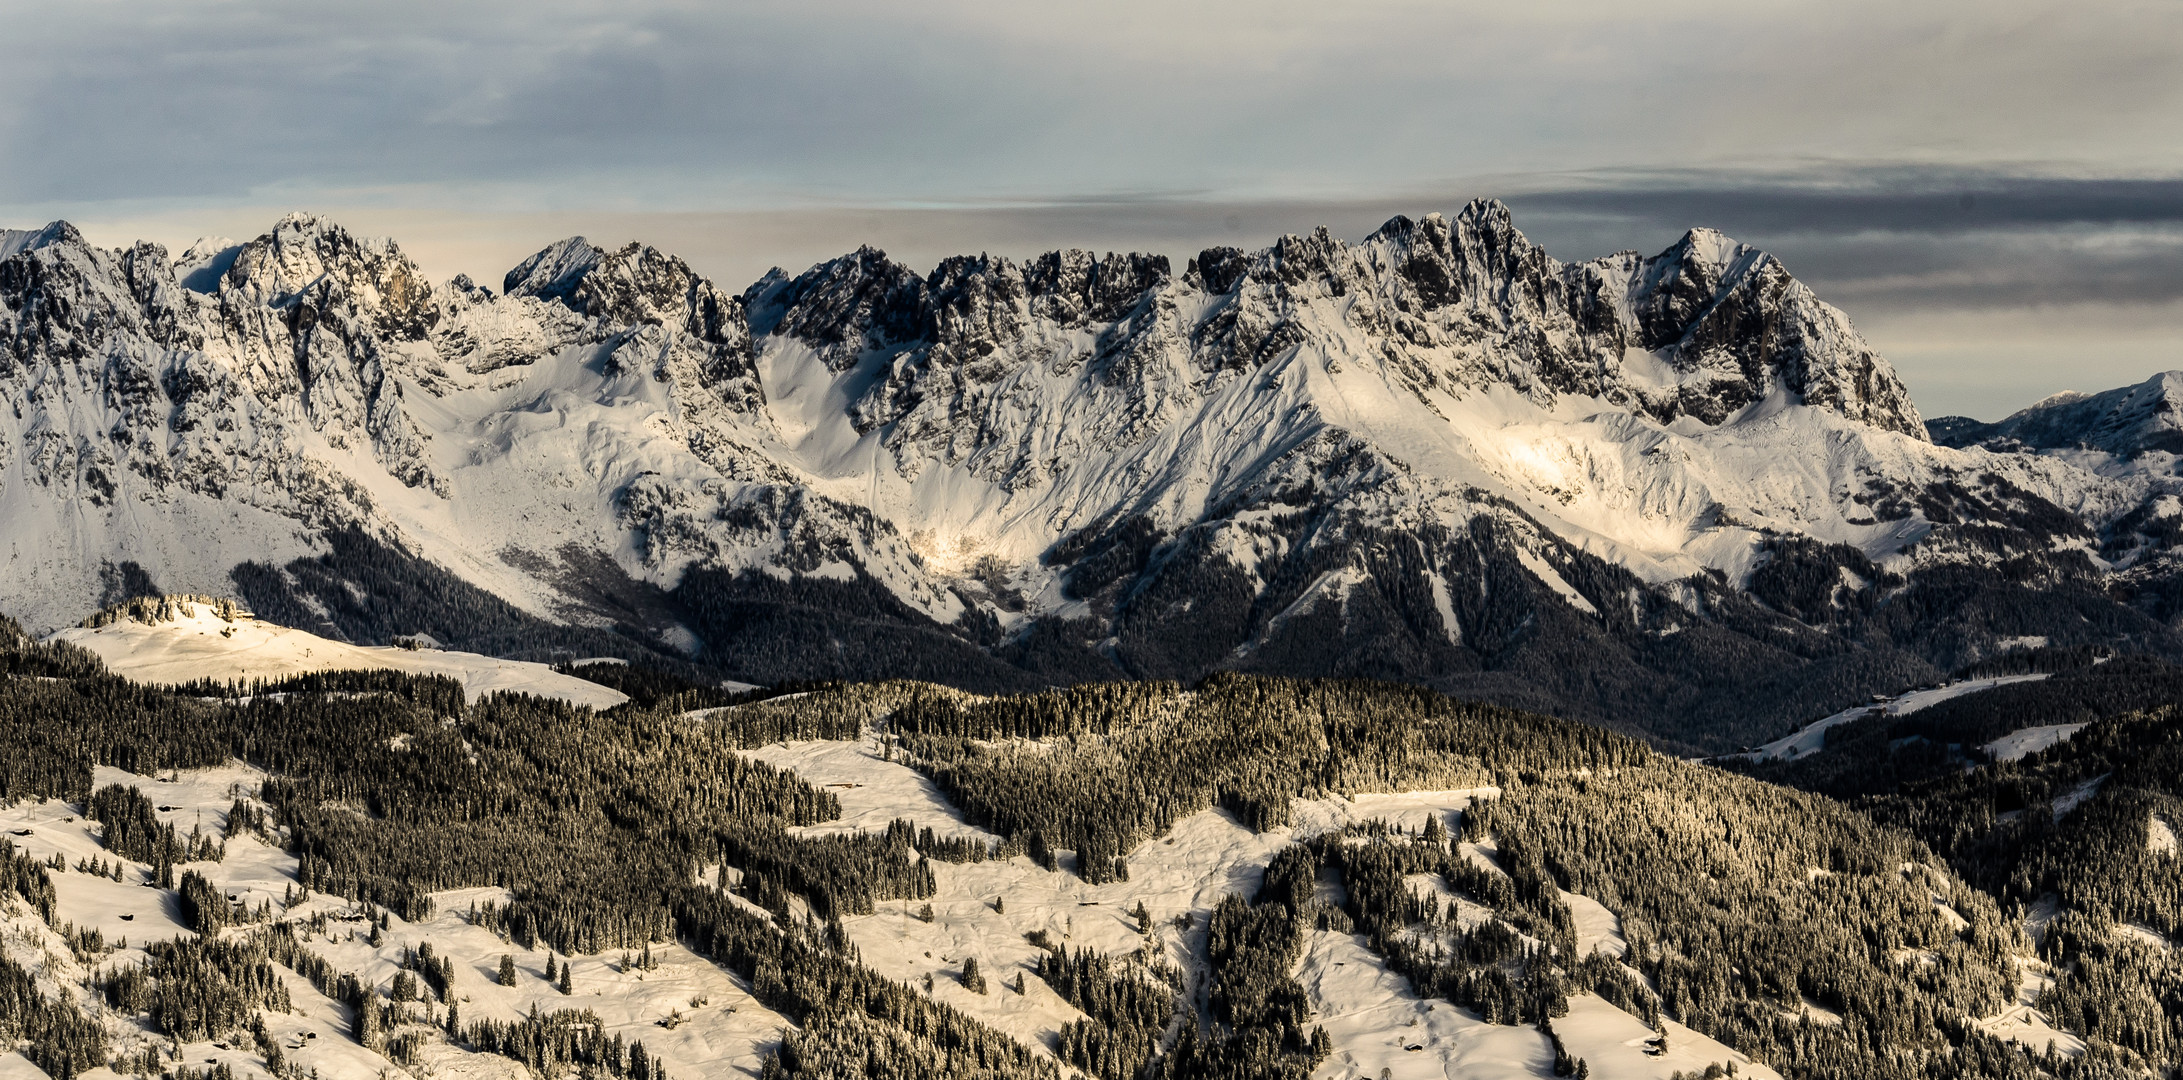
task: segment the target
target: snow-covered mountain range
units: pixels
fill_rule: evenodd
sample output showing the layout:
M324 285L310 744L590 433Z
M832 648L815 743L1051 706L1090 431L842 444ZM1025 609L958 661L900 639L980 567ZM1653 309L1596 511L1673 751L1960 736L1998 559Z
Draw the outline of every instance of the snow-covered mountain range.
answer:
M1189 678L1220 668L1388 676L1639 728L1675 744L1715 747L2036 639L2176 644L2166 549L2179 542L2170 381L2039 407L1997 425L1922 420L1890 366L1773 257L1702 228L1663 252L1561 264L1528 241L1498 203L1475 202L1453 217L1397 218L1355 245L1318 231L1255 251L1209 248L1177 270L1162 256L1054 252L1031 259L952 257L924 276L869 248L729 293L657 247L562 240L520 263L499 286L429 282L397 246L300 213L247 242L98 249L65 223L0 236L0 598L25 626L51 631L131 592L237 593L265 618L370 645L409 632L500 655L615 652L676 657L743 679L909 675L995 689L1124 676Z

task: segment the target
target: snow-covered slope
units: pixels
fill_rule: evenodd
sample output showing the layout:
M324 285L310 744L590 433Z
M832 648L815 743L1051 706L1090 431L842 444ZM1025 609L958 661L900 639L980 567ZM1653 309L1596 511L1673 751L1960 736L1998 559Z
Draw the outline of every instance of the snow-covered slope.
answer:
M465 652L383 646L359 646L260 621L247 615L224 617L207 605L181 601L174 616L147 622L124 616L94 627L75 627L51 636L95 653L114 673L141 683L177 685L203 679L219 681L275 680L306 672L379 669L456 678L472 700L497 692L522 692L602 709L628 700L620 691L555 671L546 664L499 659Z
M2169 464L2183 451L2183 371L2167 371L2155 375L2143 383L2098 393L2068 392L2058 393L1996 423L1982 423L1962 417L1939 418L1930 424L1934 440L1956 446L1985 445L2000 449L2095 450L2127 460L2160 453Z
M542 974L545 959L464 918L473 903L506 903L506 889L476 888L436 893L437 915L416 923L389 915L388 931L376 936L364 925L367 906L328 894L295 896L298 857L244 829L226 840L224 859L187 864L244 906L270 905L299 926L318 915L330 921L326 931L301 935L310 950L373 987L395 978L411 951L427 944L455 963L453 983L463 1017L514 1023L534 1009L556 1010L573 1004ZM634 970L609 953L564 957L584 994L577 1006L593 1011L605 1030L643 1043L679 1079L758 1076L761 1056L775 1046L788 1020L754 1000L743 981L677 943L653 947L654 969ZM65 802L38 800L0 807L0 825L18 851L71 864L96 859L115 867L117 879L55 871L56 926L72 925L124 946L98 960L114 969L141 963L153 943L198 936L181 922L172 891L153 889L150 867L118 858L101 843L99 825ZM292 1011L264 1010L263 1020L300 1073L332 1080L427 1076L490 1080L524 1080L535 1075L520 1063L435 1039L408 1069L354 1040L352 1011L285 966L271 966L296 1006ZM161 823L223 834L238 794L255 791L266 775L240 764L150 777L101 766L95 783L133 787L160 800ZM117 1015L110 1022L110 1045L120 1054L159 1044L184 1061L227 1065L237 1076L266 1076L261 1056L245 1040L206 1039L177 1044ZM56 995L75 995L88 969L34 912L7 921L11 948L28 948L34 970ZM493 977L499 958L513 950L521 955L516 986L501 986ZM12 1050L0 1054L0 1067L30 1080L46 1076ZM120 1075L100 1068L80 1074L93 1080ZM0 899L0 912L20 908L13 896Z
M1782 738L1735 756L1754 761L1795 759L1818 751L1825 746L1827 730L1840 724L1873 716L1902 716L1959 697L2017 683L2043 680L2050 677L2046 672L1957 681L1935 687L1924 688L1892 698L1882 698L1869 705L1862 705L1833 714L1813 722ZM1987 747L1998 754L2012 744L2011 736ZM2017 758L2040 747L2036 746L2016 753ZM2071 725L2071 732L2085 725Z
M1618 670L1539 692L1612 719L1615 700L1682 709L1701 661L1660 659L1663 648L1765 658L1718 635L1787 640L1877 596L1884 575L2094 549L2098 529L2145 503L2145 483L2041 456L1933 446L1902 383L1849 324L1766 254L1700 228L1664 252L1562 264L1526 240L1499 203L1475 202L1454 217L1397 218L1356 245L1317 231L1256 252L1209 248L1176 273L1165 257L1063 251L1027 260L957 257L920 276L870 248L730 294L655 247L560 241L510 271L498 295L465 279L431 285L396 246L299 213L245 244L207 239L176 258L154 245L100 250L64 223L7 235L0 254L0 502L0 596L25 625L49 630L143 587L242 595L273 618L360 641L469 634L467 611L503 604L495 652L559 622L607 629L747 678L907 673L1003 688L1126 675L1188 677L1219 667L1392 675L1508 698L1581 652ZM1736 592L1770 564L1772 579L1836 574L1846 592L1805 600ZM1996 648L1984 628L1925 650L1936 663L1958 663Z

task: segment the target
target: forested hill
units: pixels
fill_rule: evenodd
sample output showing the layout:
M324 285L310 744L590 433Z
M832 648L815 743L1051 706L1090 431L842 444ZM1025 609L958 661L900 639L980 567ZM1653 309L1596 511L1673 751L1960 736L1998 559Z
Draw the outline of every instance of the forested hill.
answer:
M1823 747L1798 759L1737 765L1754 776L1842 798L1878 822L1909 831L2030 929L2042 959L2070 975L2040 995L2037 1003L2058 1023L2127 1047L2153 1061L2183 1057L2183 953L2183 868L2174 838L2183 818L2183 668L2155 659L2078 650L2044 650L1982 673L2020 672L2044 677L1970 694L1903 716L1873 715L1828 729Z
M2027 942L2002 907L1911 835L1834 801L1676 759L1597 728L1389 684L1222 676L1196 687L1122 682L1000 698L905 682L818 687L742 703L617 671L635 700L605 712L514 694L468 703L451 681L371 672L167 693L122 682L78 649L38 644L0 623L0 792L15 844L0 855L18 933L47 945L0 961L0 1032L58 1080L98 1067L177 1076L203 1058L284 1078L459 1067L465 1054L507 1058L542 1076L912 1076L1301 1077L1376 1053L1492 1044L1523 1074L1623 1075L1676 1061L1800 1077L2145 1076L2167 1044L2095 1034L2082 1054L2051 1054L2002 1042L1978 1023L2014 1003ZM1365 1030L1359 1017L1409 1000L1434 1028ZM1342 966L1387 972L1374 1001L1343 997ZM292 1014L337 1017L336 1039L288 1038ZM2097 1001L2101 968L2088 963L2053 991Z

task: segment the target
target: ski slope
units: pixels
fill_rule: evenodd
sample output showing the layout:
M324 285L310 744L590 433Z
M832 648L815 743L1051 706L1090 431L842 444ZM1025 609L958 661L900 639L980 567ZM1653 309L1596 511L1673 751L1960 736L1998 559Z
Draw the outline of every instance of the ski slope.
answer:
M2012 684L2047 679L2049 674L2038 673L1959 681L1936 687L1926 688L1841 711L1816 721L1783 738L1763 745L1749 752L1722 756L1752 761L1791 760L1816 752L1824 747L1827 730L1843 723L1875 716L1902 716L1956 698Z
M2014 731L1981 747L1995 760L2001 762L2012 762L2060 744L2088 726L2084 723L2035 726Z

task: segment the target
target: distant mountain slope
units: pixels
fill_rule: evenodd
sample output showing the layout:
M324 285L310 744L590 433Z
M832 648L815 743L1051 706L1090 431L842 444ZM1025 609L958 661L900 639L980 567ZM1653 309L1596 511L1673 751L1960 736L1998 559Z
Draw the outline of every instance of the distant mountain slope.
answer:
M492 654L673 656L739 679L906 676L995 691L1125 676L1193 679L1219 669L1397 678L1643 731L1674 745L1715 749L2045 636L2060 645L2122 640L2176 652L2161 576L2144 572L2115 598L2112 542L2149 504L2150 482L2059 457L1936 446L1888 364L1773 257L1700 228L1663 252L1562 264L1528 242L1499 203L1475 202L1453 217L1397 218L1356 245L1317 231L1255 251L1209 248L1177 270L1162 256L1053 252L1029 260L953 257L923 276L868 248L731 294L656 247L561 240L511 270L497 294L464 278L434 286L395 245L296 214L249 242L100 250L63 222L1 242L0 595L34 629L69 625L99 603L156 590L237 593L266 618L369 644L412 632Z
M2094 394L2067 392L2052 396L1995 423L1983 423L1963 417L1938 418L1927 425L1935 443L1959 447L1979 445L2000 449L2061 450L2096 450L2124 459L2136 459L2153 452L2175 455L2183 452L2183 370L2159 373L2143 383Z

